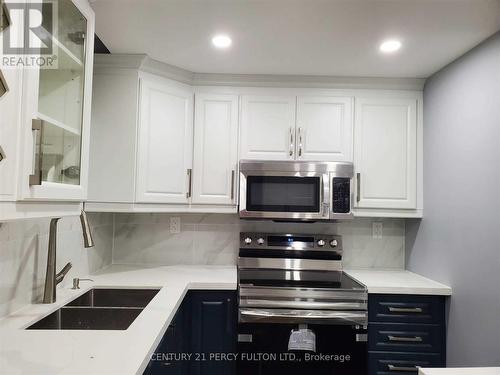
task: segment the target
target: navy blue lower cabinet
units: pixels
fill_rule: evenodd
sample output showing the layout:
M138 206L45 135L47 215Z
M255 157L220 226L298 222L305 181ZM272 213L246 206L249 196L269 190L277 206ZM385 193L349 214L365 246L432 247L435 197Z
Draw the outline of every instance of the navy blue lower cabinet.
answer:
M370 375L401 375L418 374L418 367L442 367L440 356L439 354L419 353L403 353L381 352L369 352L369 362L368 366Z
M189 291L178 310L155 352L144 374L149 375L235 375L235 361L224 360L224 354L232 354L236 352L237 330L237 320L236 291Z
M444 323L444 296L412 295L385 294L369 294L369 320L376 322L405 323L439 324Z
M148 375L180 375L189 374L189 362L181 359L183 354L189 352L190 348L189 335L186 336L186 332L189 332L189 326L191 322L189 320L189 308L188 297L183 302L176 313L174 318L169 326L151 359L147 368L144 373Z
M192 324L191 329L191 350L194 356L198 356L191 363L191 375L209 375L213 374L222 375L230 375L235 374L236 362L225 355L236 353L237 335L237 318L236 291L191 291L191 320Z
M368 375L410 374L418 372L418 367L446 367L445 296L398 295L369 294L369 309L368 340L369 357Z
M370 338L369 343L369 351L414 352L419 352L442 353L444 345L444 338L442 326L438 325L410 324L402 323L369 323L368 333Z

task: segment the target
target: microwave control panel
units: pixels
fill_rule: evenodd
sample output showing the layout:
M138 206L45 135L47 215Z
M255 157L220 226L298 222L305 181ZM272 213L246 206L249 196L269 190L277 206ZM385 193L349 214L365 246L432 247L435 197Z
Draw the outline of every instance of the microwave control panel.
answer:
M346 178L334 177L332 180L332 209L333 213L349 213L351 209L350 198L350 178Z

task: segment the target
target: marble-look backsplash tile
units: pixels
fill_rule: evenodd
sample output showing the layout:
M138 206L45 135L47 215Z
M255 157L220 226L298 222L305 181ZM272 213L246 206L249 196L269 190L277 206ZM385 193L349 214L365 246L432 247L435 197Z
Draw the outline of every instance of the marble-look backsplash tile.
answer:
M23 220L5 223L0 223L0 318L21 308L30 303L40 301L42 295L46 268L49 226L50 218ZM84 249L80 222L78 217L70 217L62 218L58 224L57 251L57 270L61 269L67 262L71 262L73 266L63 281L63 285L71 285L72 278L87 275L111 264L112 254L113 228L113 214L88 214L96 247Z
M344 267L383 268L404 269L405 220L400 219L376 219L384 224L384 235L382 239L372 239L372 219L355 219L351 221L332 223L277 223L270 221L241 221L237 215L209 214L115 214L115 229L113 255L113 263L138 264L160 264L164 265L181 264L215 264L219 265L236 264L239 244L239 231L287 232L298 233L329 233L342 235L344 244ZM173 215L181 218L181 234L170 234L170 219Z

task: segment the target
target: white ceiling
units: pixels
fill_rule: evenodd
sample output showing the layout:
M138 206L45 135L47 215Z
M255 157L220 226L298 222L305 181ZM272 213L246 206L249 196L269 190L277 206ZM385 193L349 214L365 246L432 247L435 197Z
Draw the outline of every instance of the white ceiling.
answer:
M427 77L500 29L500 0L93 0L92 5L96 13L96 33L113 53L145 53L157 60L199 73L282 74L383 77ZM403 40L403 48L394 55L383 55L377 50L380 42L389 37ZM211 36L221 32L229 34L233 40L233 45L228 51L215 50L211 44Z

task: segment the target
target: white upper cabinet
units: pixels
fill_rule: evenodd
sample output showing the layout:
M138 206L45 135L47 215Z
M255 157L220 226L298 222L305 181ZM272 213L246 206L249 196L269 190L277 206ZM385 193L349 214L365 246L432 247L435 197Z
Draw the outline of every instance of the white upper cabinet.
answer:
M354 162L356 174L356 201L354 205L358 208L399 209L417 209L417 99L411 98L362 98L356 99L354 157Z
M144 203L188 203L191 192L192 152L193 120L193 91L192 87L161 78L145 74L140 78L140 108L139 112L137 170L136 189L136 201Z
M352 134L353 130L352 119L352 98L346 97L312 96L299 96L297 100L296 158L300 160L333 161L352 161Z
M25 69L23 93L22 122L24 140L20 178L20 199L52 201L51 200L81 201L86 199L87 191L90 127L94 30L94 13L86 0L58 0L57 5L57 20L58 30L52 37L54 52L57 57L57 68Z
M238 163L239 159L324 161L353 162L357 177L353 182L353 212L358 217L422 217L422 91L369 89L274 88L184 84L191 79L143 55L97 55L92 126L91 158L88 210L111 212L204 212L237 213Z
M238 140L238 95L233 95L197 93L195 97L194 159L193 164L193 189L192 204L213 204L234 205L236 194L236 182L238 158L237 148Z
M291 160L343 161L352 161L352 98L348 97L320 96L289 96L243 95L241 103L241 115L240 154L242 159Z
M244 159L285 160L293 160L295 156L295 110L296 96L241 95L241 104L240 157Z

